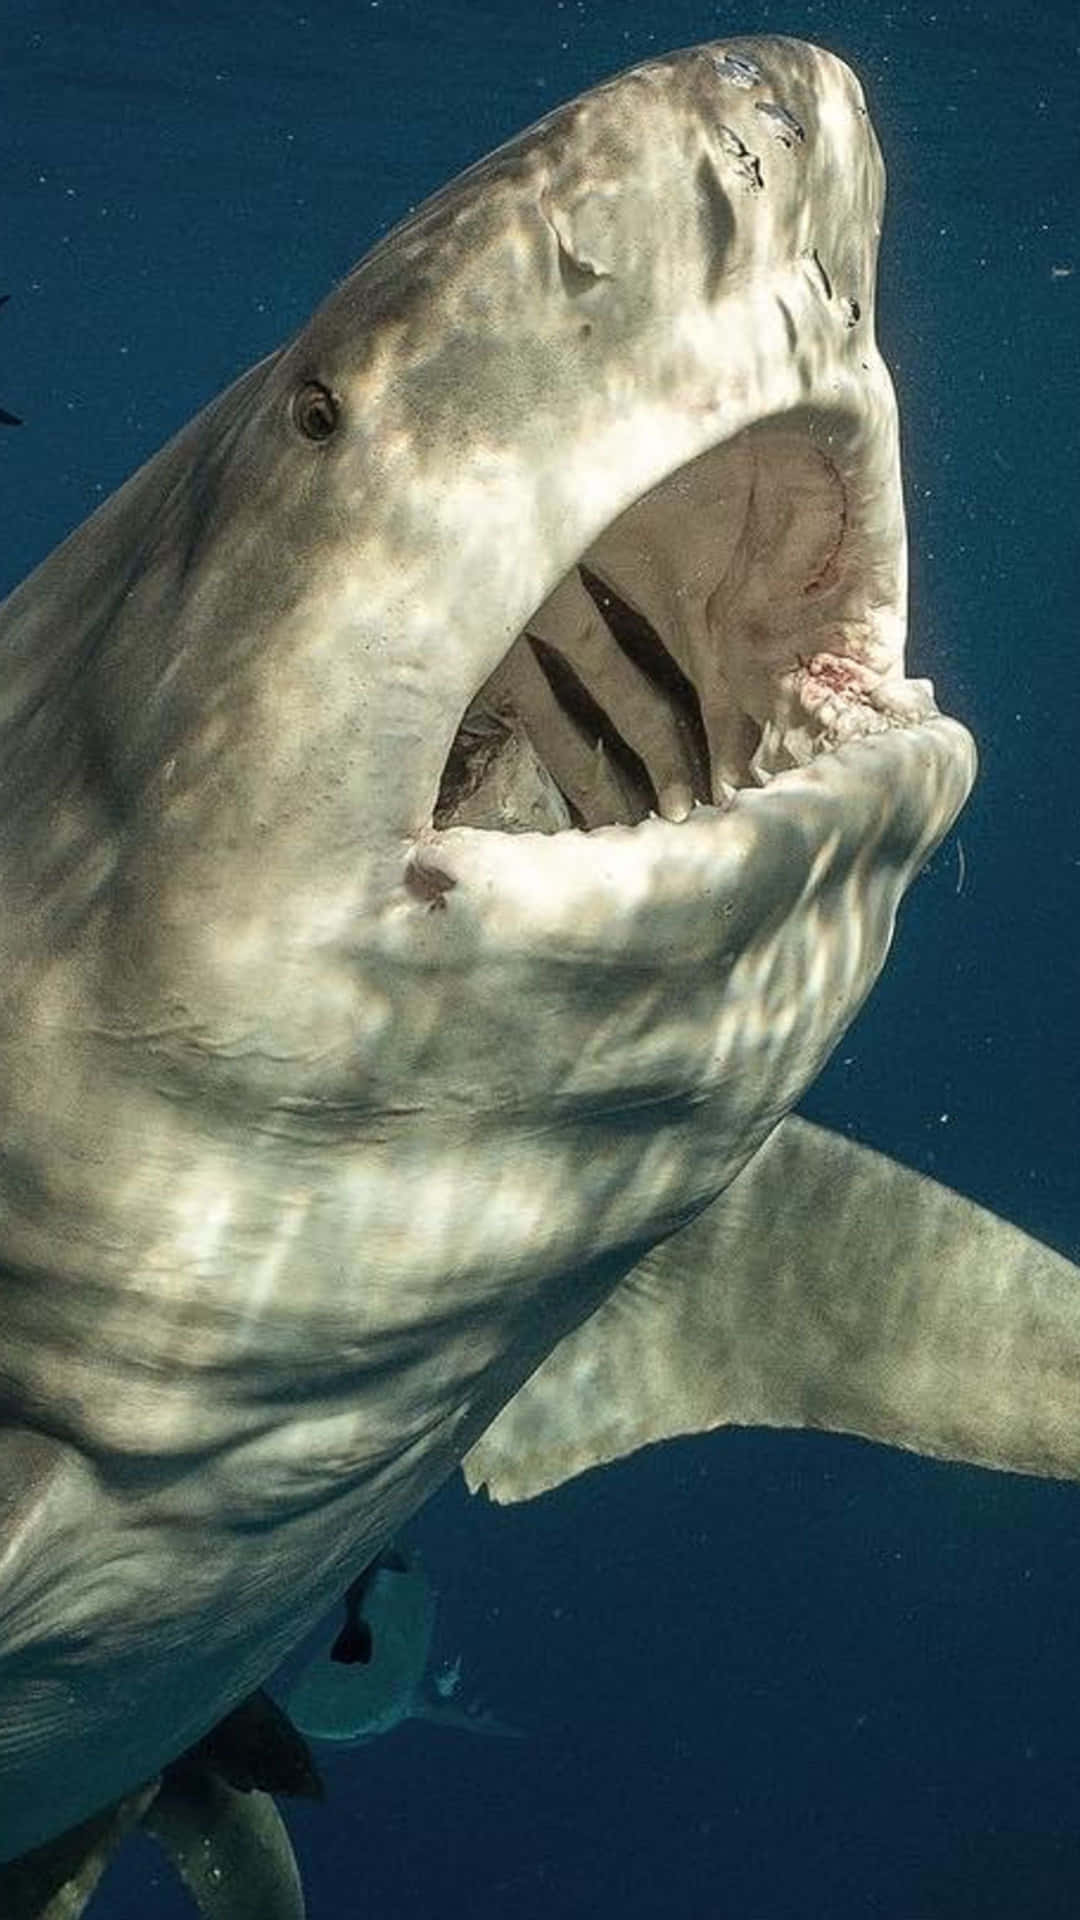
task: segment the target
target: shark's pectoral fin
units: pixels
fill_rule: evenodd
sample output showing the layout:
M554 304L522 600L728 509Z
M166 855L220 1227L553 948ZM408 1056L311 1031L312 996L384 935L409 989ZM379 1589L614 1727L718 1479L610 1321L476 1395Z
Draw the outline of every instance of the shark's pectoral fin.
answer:
M721 1198L639 1264L598 1312L560 1344L477 1442L463 1464L468 1484L501 1502L525 1499L651 1442L729 1424L819 1428L858 1434L887 1444L998 1468L1059 1477L1080 1476L1080 1272L1069 1261L978 1206L876 1153L799 1120L787 1120Z
M4 1920L79 1920L104 1873L127 1834L145 1814L159 1789L156 1779L125 1799L12 1862L0 1865L0 1913Z
M160 1843L191 1894L203 1920L304 1920L305 1907L299 1874L289 1836L272 1796L261 1791L239 1791L208 1770L199 1775L167 1777L156 1800L144 1816L143 1824Z

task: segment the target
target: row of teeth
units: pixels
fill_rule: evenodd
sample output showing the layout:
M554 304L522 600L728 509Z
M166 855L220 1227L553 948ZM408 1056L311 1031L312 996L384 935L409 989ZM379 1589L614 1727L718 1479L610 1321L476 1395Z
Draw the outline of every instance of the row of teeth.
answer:
M802 702L805 719L771 718L763 724L759 744L749 764L753 783L762 788L779 774L794 767L809 764L811 760L850 741L923 721L936 709L930 681L895 679L866 685L858 699L832 688L811 703ZM700 804L685 783L674 782L658 794L656 815L671 824L683 823ZM722 780L713 805L723 811L734 802L738 788Z
M899 671L882 677L858 661L843 656L822 654L782 678L777 689L776 714L765 722L750 770L757 784L765 785L775 774L809 761L852 740L887 731L893 727L919 724L936 710L931 682L905 679Z
M933 688L927 680L906 680L898 676L878 680L857 662L826 656L781 678L777 686L777 712L763 724L758 745L749 765L752 782L762 788L775 776L859 737L883 732L895 726L916 724L934 710ZM657 789L656 807L647 815L678 826L703 804L723 811L733 803L738 789L726 780L717 780L711 802L697 800L687 780L674 780ZM598 739L594 749L599 791L608 759L603 741ZM559 782L545 769L556 789Z

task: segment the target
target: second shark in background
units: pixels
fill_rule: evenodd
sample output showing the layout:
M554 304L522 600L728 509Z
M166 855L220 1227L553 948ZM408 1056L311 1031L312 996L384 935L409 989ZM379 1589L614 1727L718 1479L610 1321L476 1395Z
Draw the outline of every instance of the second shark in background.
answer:
M429 1665L438 1603L420 1553L393 1548L380 1555L351 1585L344 1599L344 1619L340 1612L322 1634L315 1651L283 1698L290 1718L302 1733L318 1741L355 1744L375 1738L412 1718L479 1733L520 1738L522 1732L481 1708L459 1704L460 1658L434 1673Z

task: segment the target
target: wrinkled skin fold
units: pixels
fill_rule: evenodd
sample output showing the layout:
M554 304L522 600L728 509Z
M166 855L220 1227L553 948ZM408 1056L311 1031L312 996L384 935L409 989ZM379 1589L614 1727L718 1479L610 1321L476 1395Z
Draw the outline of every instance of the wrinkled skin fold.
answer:
M798 42L742 40L656 59L564 107L453 183L377 246L294 339L213 402L0 607L0 1774L0 1857L17 1855L141 1787L249 1693L474 1444L542 1362L727 1190L799 1099L863 1001L885 959L902 894L957 815L975 772L971 739L905 671L906 561L895 399L872 332L883 170L857 82L837 59ZM674 1357L662 1416L627 1405L627 1444L685 1427ZM869 1411L860 1430L923 1445L924 1423ZM579 1465L604 1455L574 1395ZM701 1425L753 1414L722 1396L698 1408ZM910 1338L933 1348L933 1316L919 1314Z

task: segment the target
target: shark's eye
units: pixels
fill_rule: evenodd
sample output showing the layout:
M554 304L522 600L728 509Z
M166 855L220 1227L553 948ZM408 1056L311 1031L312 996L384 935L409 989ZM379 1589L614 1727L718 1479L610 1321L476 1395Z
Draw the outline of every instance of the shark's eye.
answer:
M292 401L292 418L299 432L307 439L317 442L325 441L335 433L340 417L340 408L337 398L321 383L308 381L298 390Z

